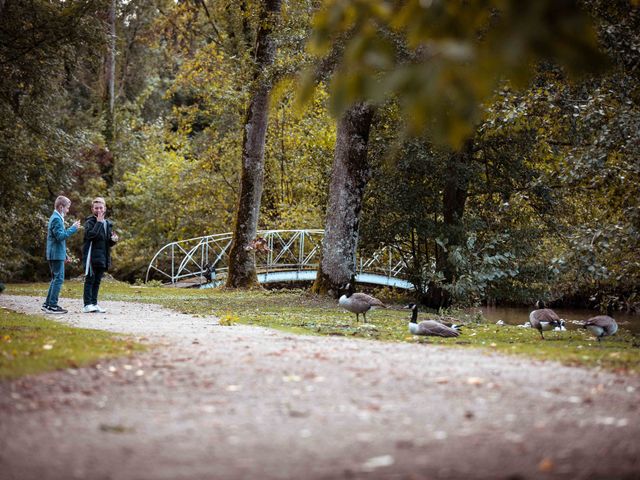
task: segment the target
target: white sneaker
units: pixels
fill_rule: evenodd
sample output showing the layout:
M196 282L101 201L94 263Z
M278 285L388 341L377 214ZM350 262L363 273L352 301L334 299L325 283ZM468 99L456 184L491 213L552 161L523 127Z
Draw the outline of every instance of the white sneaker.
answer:
M99 313L106 313L106 310L101 307L97 304L92 307L96 310L93 310Z
M98 311L97 306L93 305L87 305L83 307L82 312L85 313L90 313Z

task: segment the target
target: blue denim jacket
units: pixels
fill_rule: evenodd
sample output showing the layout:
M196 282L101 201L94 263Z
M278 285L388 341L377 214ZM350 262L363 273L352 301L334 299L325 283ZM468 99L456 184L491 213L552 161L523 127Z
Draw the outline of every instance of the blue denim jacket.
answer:
M58 211L54 211L49 220L48 225L47 235L46 256L47 260L66 260L66 239L78 231L77 227L72 226L65 230L64 223L64 219Z

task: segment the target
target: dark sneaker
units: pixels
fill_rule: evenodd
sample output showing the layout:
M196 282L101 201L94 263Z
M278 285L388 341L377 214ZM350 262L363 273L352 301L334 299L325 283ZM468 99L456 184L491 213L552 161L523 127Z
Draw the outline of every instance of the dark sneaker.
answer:
M49 306L47 304L43 304L41 308L42 311L47 312L49 310Z
M58 305L55 306L49 306L47 313L60 314L65 314L69 311L63 308Z

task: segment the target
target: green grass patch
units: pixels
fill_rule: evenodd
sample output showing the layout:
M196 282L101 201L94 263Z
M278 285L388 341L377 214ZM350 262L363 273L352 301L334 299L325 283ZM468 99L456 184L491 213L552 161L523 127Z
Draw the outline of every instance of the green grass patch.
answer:
M0 307L0 379L9 379L27 375L67 368L74 368L89 365L101 359L129 355L136 351L145 350L145 346L120 338L116 338L113 333L72 327L39 316L20 314Z
M163 287L138 287L119 282L105 282L101 288L100 299L105 300L137 301L160 304L177 311L194 315L215 315L223 320L223 326L238 323L268 327L294 333L342 336L384 341L422 343L451 346L457 348L481 348L487 351L527 356L535 359L560 361L565 364L588 367L600 367L610 370L636 373L640 371L640 340L622 327L616 336L597 342L587 331L575 329L564 332L545 332L546 341L541 340L537 331L508 325L502 326L486 323L478 315L470 316L459 313L451 314L465 325L462 336L452 339L414 337L406 330L410 312L400 309L405 299L389 296L382 292L375 294L394 307L389 309L368 312L368 324L356 323L354 315L341 309L333 299L315 296L300 290L272 290L228 291L220 289L179 289ZM45 296L49 284L7 285L6 293ZM62 294L67 297L82 298L82 282L66 281ZM421 313L421 319L437 318L436 314Z

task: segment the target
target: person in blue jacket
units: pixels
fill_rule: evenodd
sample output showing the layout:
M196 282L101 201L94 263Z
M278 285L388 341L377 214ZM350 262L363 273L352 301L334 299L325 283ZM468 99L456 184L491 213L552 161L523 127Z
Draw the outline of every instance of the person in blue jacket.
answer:
M65 196L58 196L55 201L54 206L54 211L49 220L47 232L46 257L50 268L52 279L49 287L47 296L42 308L45 313L64 314L68 311L58 305L59 296L64 280L64 265L67 258L66 239L77 232L80 225L80 221L75 221L71 227L65 229L64 218L69 211L72 202Z
M92 201L91 209L93 214L85 219L84 228L83 261L85 268L85 278L83 298L84 302L83 313L95 312L106 313L105 309L98 305L98 293L103 274L111 266L111 248L118 240L118 236L113 230L112 222L105 219L106 205L104 198L98 197Z

